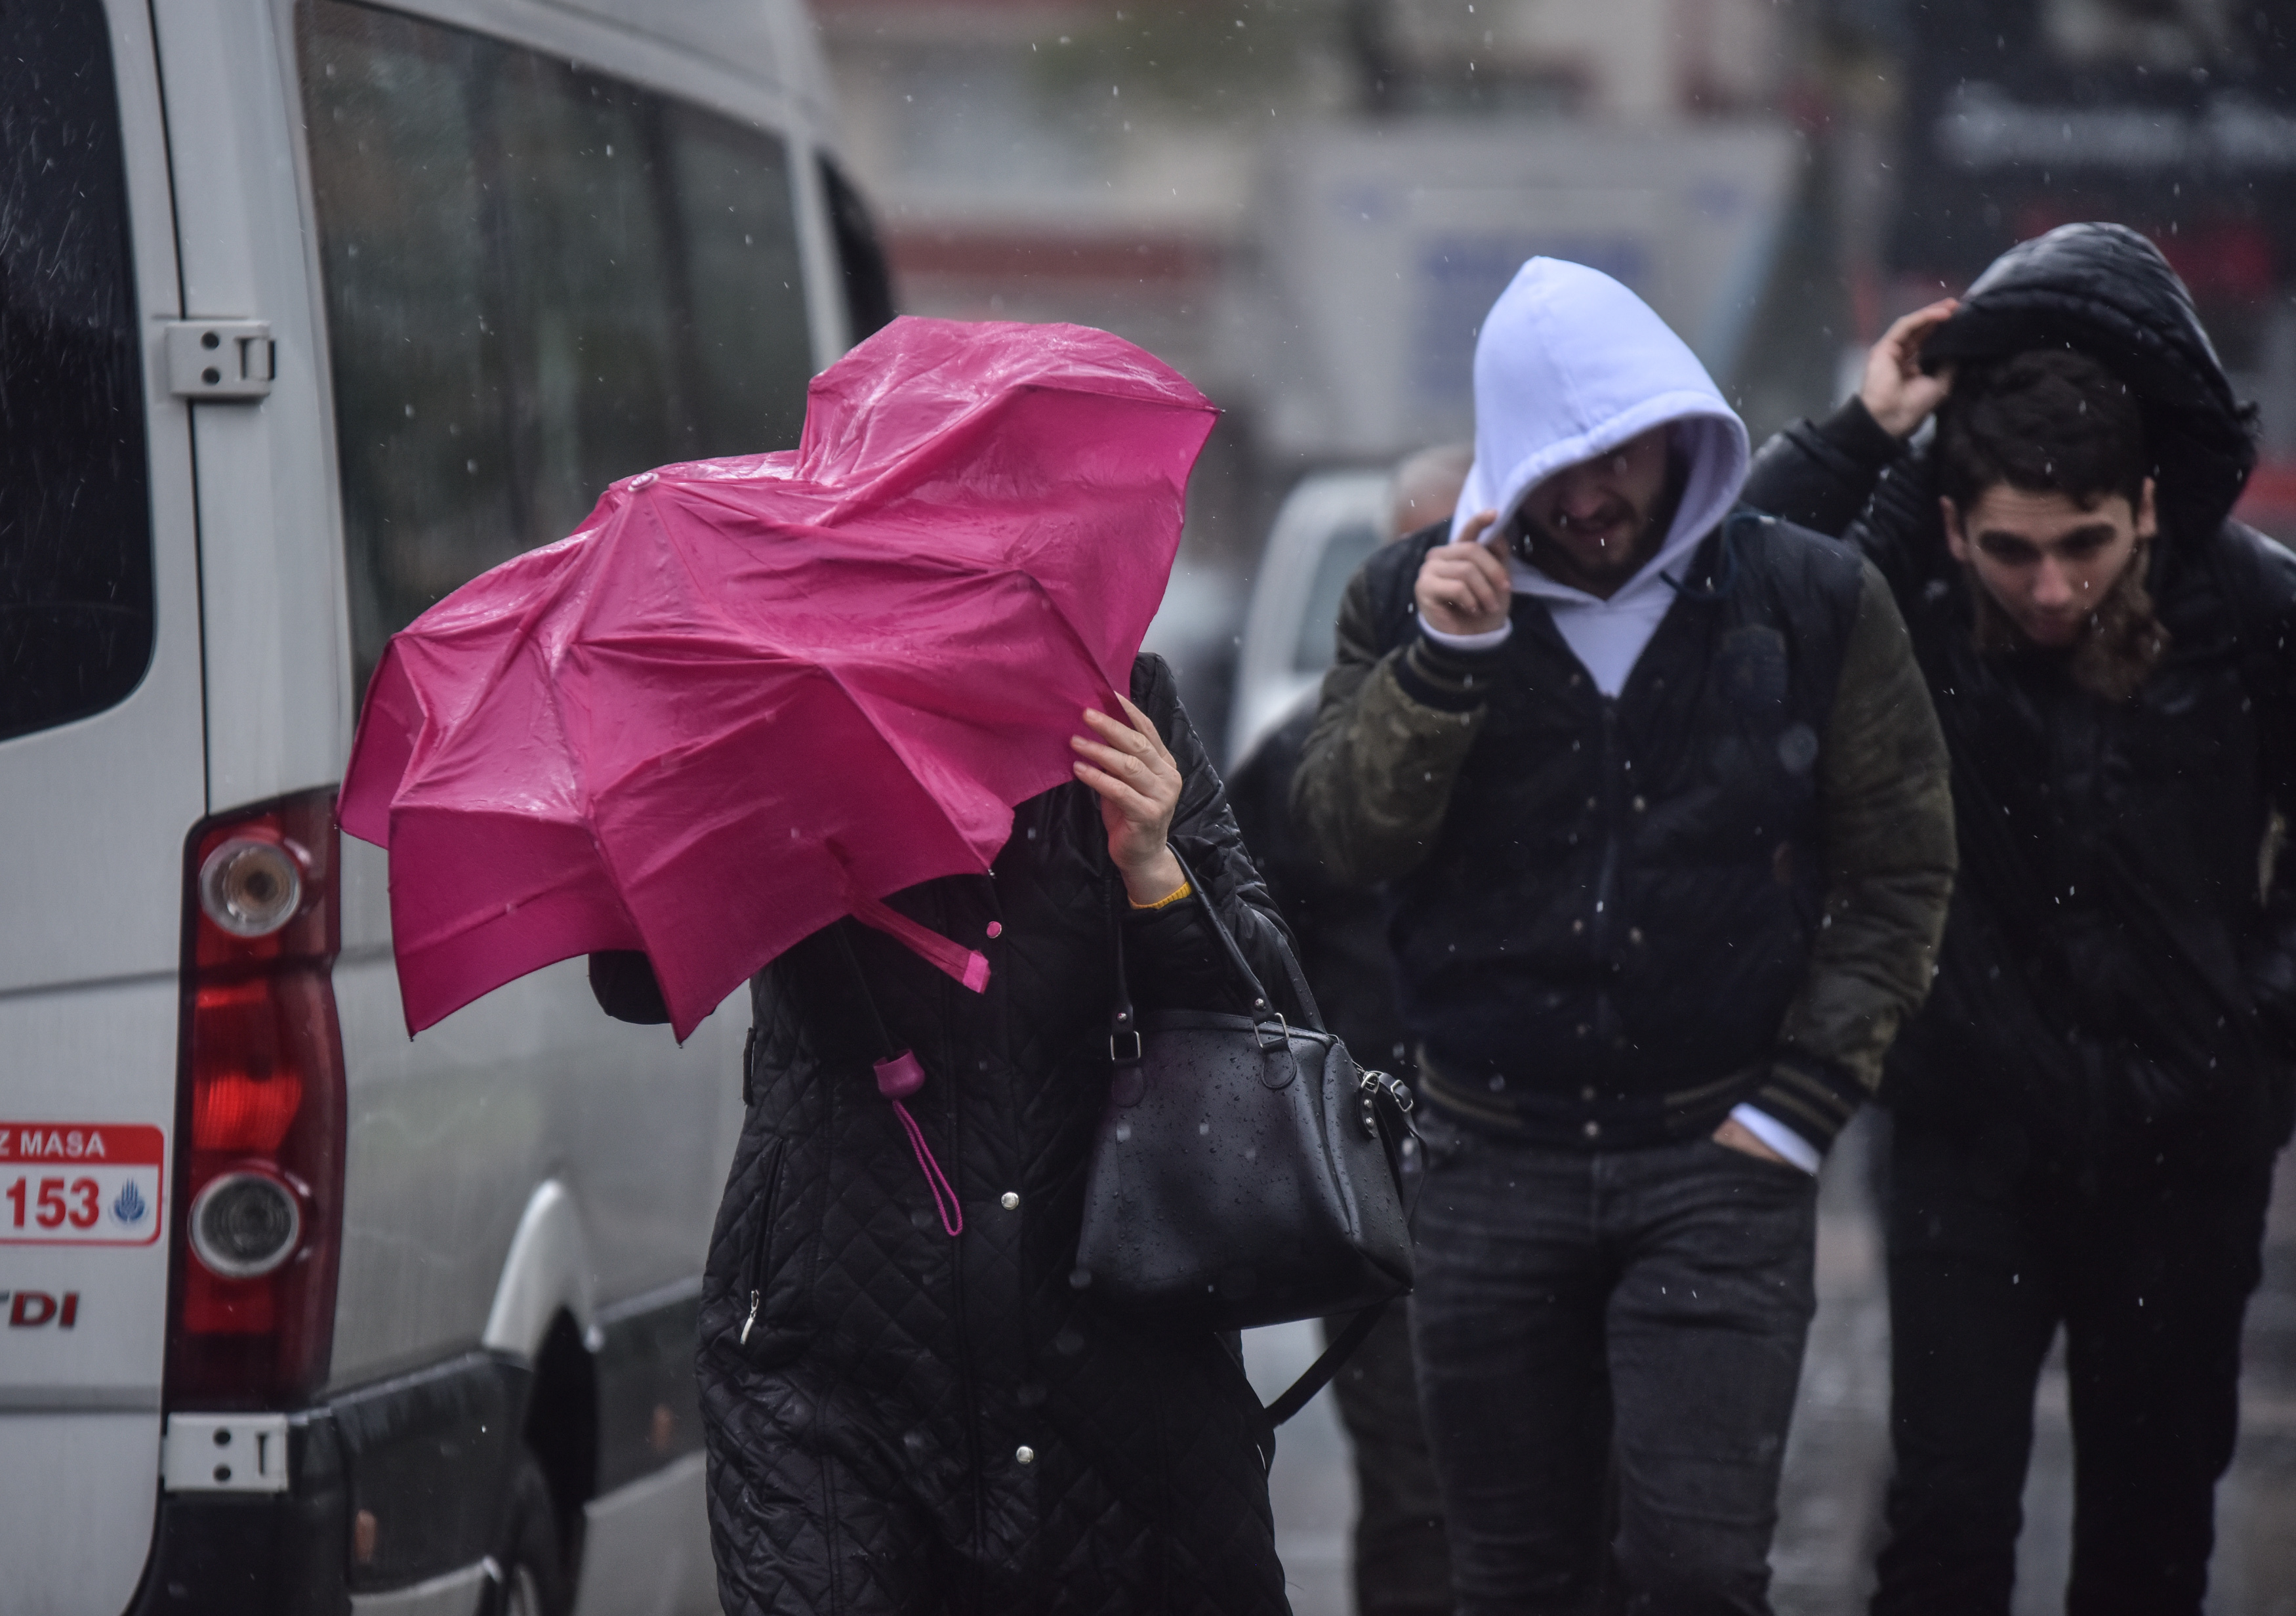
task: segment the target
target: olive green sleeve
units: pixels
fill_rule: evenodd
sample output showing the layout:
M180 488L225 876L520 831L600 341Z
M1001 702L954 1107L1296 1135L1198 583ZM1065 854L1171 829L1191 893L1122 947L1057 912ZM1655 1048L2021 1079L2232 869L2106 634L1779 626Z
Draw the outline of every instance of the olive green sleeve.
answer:
M1901 618L1881 575L1866 562L1860 601L1819 759L1822 822L1827 878L1824 913L1801 990L1784 1018L1776 1062L1751 1102L1824 1149L1878 1085L1884 1055L1900 1024L1927 996L1957 861L1948 756L1938 720Z
M1406 874L1425 859L1440 830L1461 766L1483 723L1490 654L1448 652L1416 636L1382 656L1378 650L1367 576L1359 570L1345 595L1337 628L1337 660L1323 683L1318 710L1292 781L1293 817L1336 881L1365 886Z

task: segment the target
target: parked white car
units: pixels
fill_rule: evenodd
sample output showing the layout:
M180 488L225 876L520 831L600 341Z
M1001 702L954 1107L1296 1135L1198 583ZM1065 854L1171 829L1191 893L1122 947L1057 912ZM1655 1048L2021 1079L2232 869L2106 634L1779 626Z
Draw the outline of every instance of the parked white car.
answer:
M1228 728L1226 762L1232 770L1244 760L1265 734L1277 726L1304 693L1316 687L1336 656L1336 621L1346 586L1357 569L1387 538L1393 508L1394 480L1387 471L1349 470L1313 472L1295 486L1279 509L1259 562L1244 620Z
M809 375L888 314L882 263L830 152L826 75L798 0L58 0L11 10L0 68L0 1609L14 1616L307 1612L713 1611L692 1366L700 1266L738 1120L743 1005L720 1012L686 1045L602 1016L574 960L501 989L410 1041L390 961L385 855L336 834L332 814L365 678L390 633L479 570L573 529L608 480L657 462L794 444Z

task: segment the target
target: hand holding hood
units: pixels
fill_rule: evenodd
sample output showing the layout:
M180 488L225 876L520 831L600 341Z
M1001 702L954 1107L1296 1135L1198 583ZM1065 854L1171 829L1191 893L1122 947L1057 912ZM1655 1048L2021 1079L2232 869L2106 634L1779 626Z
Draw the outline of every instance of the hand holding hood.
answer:
M2004 252L1972 284L1957 313L1931 335L1923 350L1924 367L1988 362L2036 348L2062 345L2087 354L2112 370L2138 397L2157 472L2164 525L2170 538L2213 533L2239 498L2256 460L2250 411L2240 406L2185 285L2154 244L2125 225L2083 222L2062 226Z
M1455 539L1474 515L1495 509L1505 529L1536 487L1564 468L1598 457L1656 427L1670 425L1686 475L1674 521L1660 549L1607 599L1558 583L1517 559L1510 568L1513 589L1547 600L1557 628L1605 693L1617 693L1674 598L1667 575L1734 506L1750 457L1746 430L1691 349L1631 291L1599 270L1542 257L1527 262L1489 312L1479 338L1474 362L1476 455L1453 520ZM1489 644L1505 637L1505 629L1474 641Z

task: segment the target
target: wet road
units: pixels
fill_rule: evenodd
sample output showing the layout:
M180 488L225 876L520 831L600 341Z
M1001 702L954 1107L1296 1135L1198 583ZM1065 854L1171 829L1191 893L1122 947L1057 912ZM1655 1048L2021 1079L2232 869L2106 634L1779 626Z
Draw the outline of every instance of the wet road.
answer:
M1818 1301L1788 1454L1773 1562L1777 1616L1847 1616L1863 1611L1880 1532L1880 1503L1888 1469L1888 1322L1878 1224L1865 1185L1870 1127L1861 1119L1833 1153L1821 1186ZM2218 1546L2213 1567L2210 1616L2296 1616L2296 1164L2283 1155L2267 1237L2264 1283L2247 1316L2241 1441L2233 1469L2218 1493ZM1295 1616L1349 1616L1345 1545L1355 1499L1347 1449L1326 1393L1283 1430L1271 1489ZM2020 1562L2016 1616L2050 1616L2062 1610L2070 1533L2070 1442L2060 1351L2043 1377ZM1317 1344L1310 1325L1252 1332L1246 1347L1255 1382L1270 1397L1313 1358Z

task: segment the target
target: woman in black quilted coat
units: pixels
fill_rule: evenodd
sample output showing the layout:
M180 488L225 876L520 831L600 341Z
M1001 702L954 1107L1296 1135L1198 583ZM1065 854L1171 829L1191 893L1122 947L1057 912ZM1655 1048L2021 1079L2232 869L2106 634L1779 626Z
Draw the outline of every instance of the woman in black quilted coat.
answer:
M892 897L893 907L991 959L988 991L972 994L882 934L844 920L791 949L752 980L754 1023L743 1076L748 1111L708 1259L701 1315L700 1389L708 1438L710 1517L722 1601L727 1616L1280 1612L1287 1610L1265 1481L1274 1435L1245 1380L1234 1337L1144 1325L1103 1310L1074 1264L1088 1152L1106 1094L1114 928L1119 925L1140 1007L1246 1008L1207 924L1193 902L1156 903L1180 883L1174 850L1207 888L1263 983L1281 994L1287 944L1163 662L1144 655L1133 671L1134 730L1109 721L1079 745L1078 779L1024 802L989 876L935 879ZM906 1103L961 1203L963 1234L950 1237L892 1107L877 1094L871 1063L882 1051L854 972L857 965L894 1046L914 1048L930 1080ZM644 956L599 955L592 975L602 1005L624 1020L666 1020Z

